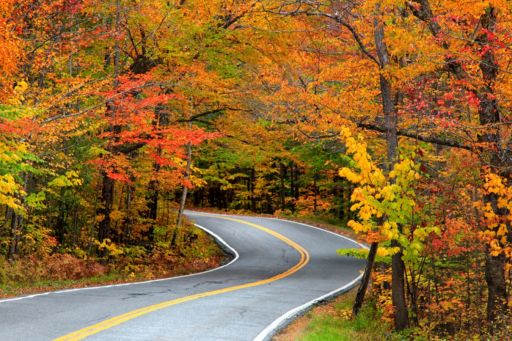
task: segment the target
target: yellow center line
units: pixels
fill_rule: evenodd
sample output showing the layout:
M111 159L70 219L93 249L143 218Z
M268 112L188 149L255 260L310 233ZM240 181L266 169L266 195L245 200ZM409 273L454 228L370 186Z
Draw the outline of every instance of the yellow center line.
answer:
M163 302L134 310L124 314L119 315L55 339L54 341L60 341L81 340L87 337L108 329L138 317L155 311L186 302L202 298L221 294L258 286L270 283L287 277L293 274L305 266L309 261L310 257L308 253L302 246L282 235L270 229L257 224L238 219L232 218L215 216L215 218L232 221L253 227L271 235L282 241L299 252L300 256L299 262L286 271L266 279L239 285L224 288L183 297Z

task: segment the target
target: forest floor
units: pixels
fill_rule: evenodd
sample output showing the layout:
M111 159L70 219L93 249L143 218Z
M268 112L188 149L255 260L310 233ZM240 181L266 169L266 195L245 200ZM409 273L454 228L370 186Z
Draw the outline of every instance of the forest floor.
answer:
M107 261L66 253L58 253L21 258L12 263L0 258L0 298L7 298L17 296L57 290L132 282L171 277L204 271L217 267L226 262L228 258L213 239L202 230L187 224L187 229L192 235L197 236L177 250L161 247L150 253L139 250L137 254L127 252L112 258Z

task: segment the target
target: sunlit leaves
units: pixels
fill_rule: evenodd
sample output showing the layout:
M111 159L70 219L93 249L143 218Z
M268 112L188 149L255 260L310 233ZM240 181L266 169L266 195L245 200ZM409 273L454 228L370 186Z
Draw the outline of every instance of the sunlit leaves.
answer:
M509 228L512 224L512 188L506 179L489 171L485 175L485 179L484 186L485 194L489 195L492 201L484 202L474 202L475 207L482 212L483 224L485 228L482 234L491 249L490 253L494 256L504 253L508 258L512 257L512 247L509 241Z
M347 154L351 156L355 163L351 168L345 167L339 171L340 176L345 177L356 186L352 193L351 199L352 205L351 210L356 211L359 219L349 221L348 225L358 233L366 235L370 242L388 242L392 240L397 240L403 248L404 259L413 260L417 258L424 248L424 242L431 233L438 233L440 228L429 226L418 226L416 216L416 199L415 186L420 177L417 165L411 159L404 159L396 163L392 171L386 176L381 169L377 167L368 153L362 136L353 137L348 127L343 127L342 132L342 139L347 147ZM380 251L382 255L391 255L399 250L395 248Z
M25 211L23 208L18 195L25 193L24 192L19 184L15 180L13 176L9 174L4 175L0 175L0 204L8 207L12 209L21 214Z

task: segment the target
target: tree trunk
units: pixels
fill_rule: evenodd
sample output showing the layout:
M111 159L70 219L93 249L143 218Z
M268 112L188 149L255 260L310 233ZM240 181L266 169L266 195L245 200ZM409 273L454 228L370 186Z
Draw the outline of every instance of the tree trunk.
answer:
M508 301L506 283L505 277L503 275L503 269L505 268L506 258L504 254L500 254L497 256L492 256L488 249L486 253L485 272L485 277L488 287L487 319L494 324L490 328L497 329L499 325L501 325L507 321L503 319L508 309L507 303Z
M370 247L370 248L364 273L362 278L361 283L358 289L354 304L352 310L353 317L357 316L362 306L368 285L371 277L371 273L373 268L378 247L378 242L373 242Z
M14 212L13 211L11 218L11 242L9 246L8 259L8 260L12 262L14 260L18 253L18 245L20 234L19 227L20 229L20 222L21 216L20 216Z
M405 274L405 269L402 257L401 245L395 240L391 240L391 247L399 247L400 251L396 253L392 256L392 298L394 310L394 314L395 330L399 331L408 327L409 322L407 305L405 293L405 284L404 280Z
M495 9L491 6L486 9L480 20L482 28L487 31L479 35L476 40L482 46L482 50L486 51L482 56L480 67L484 83L478 91L479 105L479 119L482 127L501 122L500 114L494 89L494 85L498 75L499 67L496 62L493 48L483 50L492 44L487 33L496 31L497 14ZM493 328L497 328L507 322L504 317L508 314L505 266L505 256L501 254L497 256L491 255L489 246L486 250L485 276L488 288L488 294L487 317ZM479 137L479 141L490 145L491 151L488 156L484 155L484 159L491 164L492 171L505 177L509 177L507 166L509 151L502 151L500 132L499 128L489 127ZM509 214L508 210L500 210L497 206L497 199L494 194L489 194L483 197L484 203L490 203L498 217ZM512 232L508 225L509 234Z
M256 210L256 203L254 190L256 178L255 173L255 169L253 166L250 171L250 177L249 181L250 183L250 203L251 209L254 213Z
M6 233L10 234L12 237L12 219L14 219L15 214L13 209L7 206L6 205L5 219L5 223L4 228L6 231ZM11 260L11 258L10 245L6 256L7 260Z
M156 223L158 216L158 205L160 192L158 188L158 179L154 178L149 181L148 188L147 207L149 210L149 219L151 219L150 227L147 233L148 240L152 243L154 240L154 226ZM157 175L160 169L160 165L155 162L153 165L153 173ZM160 153L160 150L157 151Z
M102 183L101 204L97 212L98 215L103 216L103 218L100 222L98 228L98 239L101 243L106 239L110 238L111 222L110 215L112 211L114 200L114 190L115 184L114 180L109 177L105 171L102 171L101 178L102 176ZM117 38L119 36L120 28L121 4L121 0L115 0L115 25L114 29L116 34L116 38L114 42L114 54L113 87L117 89L119 81L118 79L119 75L120 49L119 42ZM109 101L106 104L106 110L111 115L115 115L116 108L113 103ZM118 127L111 127L115 131L121 129Z
M23 216L16 213L13 209L12 213L11 228L11 233L12 239L11 243L9 247L8 256L8 260L12 261L18 253L19 243L20 238L22 234L23 224ZM30 193L30 187L31 175L28 173L24 173L24 190L25 194L19 197L21 204L24 205L26 196Z
M57 240L59 244L63 244L65 240L66 229L67 225L66 220L67 222L67 206L64 204L62 202L60 206L59 204L59 211L58 216L55 227ZM61 193L63 192L62 190Z
M186 149L187 147L187 154L186 167L184 175L184 181L183 188L177 220L176 226L173 232L171 243L171 247L174 247L176 244L178 229L181 227L183 219L183 213L185 209L188 191L188 184L190 177L192 158L192 147L191 143L188 143Z
M397 111L395 106L393 90L390 82L381 71L380 78L380 87L384 116L386 131L387 153L387 170L391 172L397 160L398 148L397 119ZM395 330L399 331L405 329L409 324L407 304L406 303L404 279L405 273L404 265L402 259L401 244L396 240L392 240L390 245L400 248L400 251L392 256L392 298L394 313ZM387 48L384 39L384 24L375 19L374 25L375 29L375 42L378 58L380 62L380 68L383 69L389 64L389 58Z
M295 196L295 177L294 164L295 163L291 162L289 168L290 166L290 190L292 198L296 199ZM292 212L296 213L295 212L296 208L296 203L297 202L293 201L292 206Z
M318 202L318 191L317 180L317 176L316 172L313 176L313 188L314 194L313 207L313 211L315 215L317 214Z
M158 183L156 180L152 180L149 187L150 187L151 192L150 193L149 210L150 210L149 214L149 218L155 221L157 221L156 220L158 216L158 200L159 198Z
M132 236L132 232L134 221L134 217L129 213L128 217L124 219L124 231L122 240L123 239L129 242ZM125 210L126 212L130 212L130 211L132 204L134 190L135 190L133 186L127 184L126 189Z
M114 190L115 184L114 180L109 177L105 172L102 172L102 185L101 200L101 204L98 210L98 214L104 218L99 222L98 233L98 239L101 243L106 239L110 239L111 221L110 215L112 211L114 200Z
M294 186L292 186L293 192L293 193L295 200L298 200L300 196L300 186L299 182L300 170L298 166L294 163L292 163L293 170Z
M149 218L152 220L151 225L148 231L148 238L151 243L154 241L154 226L156 223L158 216L158 208L160 192L159 189L159 182L157 176L161 168L161 165L155 161L153 164L153 172L154 176L148 184L148 191L147 204L149 212ZM155 118L153 122L153 127L167 127L170 123L169 112L163 104L159 104L155 109ZM158 146L156 152L157 155L161 156L162 152L161 146ZM147 69L143 68L144 72L149 71L149 66ZM161 138L162 136L159 132L158 137ZM169 89L166 93L172 92Z
M392 299L394 311L394 316L395 330L399 331L405 329L409 324L407 304L405 294L405 285L404 281L405 271L404 265L402 259L402 247L397 240L391 240L391 247L397 247L401 250L392 256ZM381 75L380 80L381 90L384 109L386 130L387 152L388 171L391 171L397 159L398 142L397 133L397 116L396 109L393 102L392 91L390 83L385 77Z
M285 184L286 170L286 166L282 163L280 163L280 206L281 210L284 210L285 208Z

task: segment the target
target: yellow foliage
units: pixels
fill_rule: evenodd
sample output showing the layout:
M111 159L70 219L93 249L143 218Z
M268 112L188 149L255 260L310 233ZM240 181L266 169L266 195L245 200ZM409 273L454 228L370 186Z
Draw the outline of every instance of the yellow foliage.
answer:
M19 213L23 213L24 209L22 206L18 196L16 195L23 195L24 192L19 184L15 180L13 176L9 174L4 175L0 175L0 204L5 205L9 207Z
M116 257L122 255L124 252L122 248L120 248L114 243L109 239L104 239L101 243L95 239L95 243L100 251L107 251L109 256L112 257Z
M118 210L113 210L109 215L112 221L115 222L122 221L122 220L125 216L125 215L122 211Z
M423 242L430 233L437 233L439 229L431 226L410 228L411 219L414 214L415 201L414 184L421 178L415 163L409 159L404 159L397 163L387 177L383 172L373 161L361 136L354 137L348 127L343 127L341 137L347 148L347 152L354 161L354 166L350 168L346 167L339 170L339 175L345 178L357 186L353 191L351 198L352 203L351 210L356 211L358 219L349 221L348 226L358 233L365 234L374 240L378 234L378 242L396 240L404 247L404 257L416 258L423 249ZM378 255L393 255L398 249L380 247Z
M484 178L484 194L495 198L494 206L490 201L483 204L476 202L473 206L482 213L485 230L480 234L489 244L491 256L497 256L503 252L508 258L512 253L512 246L508 241L508 237L509 229L512 224L512 187L508 184L506 179L494 173L488 171Z

